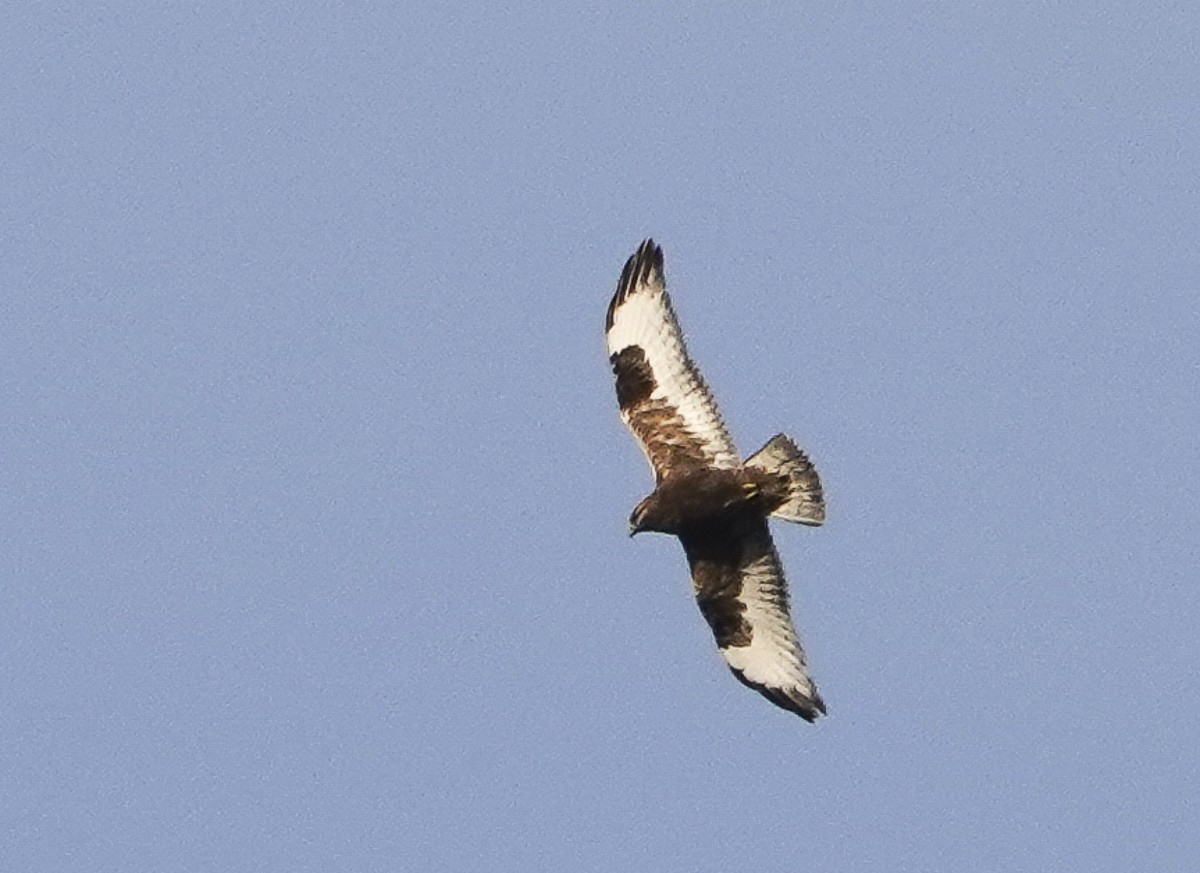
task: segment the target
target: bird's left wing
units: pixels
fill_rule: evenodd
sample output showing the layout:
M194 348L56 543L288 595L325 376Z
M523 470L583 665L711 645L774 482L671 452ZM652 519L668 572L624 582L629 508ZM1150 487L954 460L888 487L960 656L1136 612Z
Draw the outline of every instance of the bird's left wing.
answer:
M615 377L621 416L640 443L659 482L674 469L699 465L731 469L739 466L740 459L707 384L689 356L664 283L662 249L647 238L626 263L607 312L606 341Z

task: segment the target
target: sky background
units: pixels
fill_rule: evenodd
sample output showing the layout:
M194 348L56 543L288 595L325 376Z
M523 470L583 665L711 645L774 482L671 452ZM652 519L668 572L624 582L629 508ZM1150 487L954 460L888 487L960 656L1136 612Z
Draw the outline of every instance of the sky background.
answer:
M1193 871L1200 852L1198 463L1200 459L1200 13L1186 3L650 4L68 4L16 4L6 12L0 82L0 868L15 871L729 871ZM798 618L830 716L812 727L743 688L729 675L693 602L681 548L667 537L626 538L628 512L652 485L641 454L619 421L603 343L603 315L624 260L648 234L665 246L667 278L695 354L745 454L785 429L817 462L830 504L826 528L775 527Z

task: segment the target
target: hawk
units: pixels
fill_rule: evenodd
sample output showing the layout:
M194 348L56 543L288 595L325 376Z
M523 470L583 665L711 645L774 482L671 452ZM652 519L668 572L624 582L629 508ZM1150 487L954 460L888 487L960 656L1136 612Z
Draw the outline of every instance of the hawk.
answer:
M606 338L622 418L638 441L655 475L656 489L636 506L630 518L630 536L645 530L673 535L680 540L689 563L696 600L733 675L773 703L811 722L827 710L810 675L789 611L789 599L782 566L768 527L769 516L815 527L825 519L824 499L817 472L807 456L783 433L772 438L763 448L742 462L707 384L689 356L665 286L662 249L648 238L626 262L606 315Z

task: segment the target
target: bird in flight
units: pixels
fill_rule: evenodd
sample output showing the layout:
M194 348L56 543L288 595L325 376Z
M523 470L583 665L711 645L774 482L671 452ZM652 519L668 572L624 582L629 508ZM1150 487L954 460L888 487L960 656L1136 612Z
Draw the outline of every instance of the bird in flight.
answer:
M788 436L779 434L742 462L707 384L689 355L665 286L662 249L648 238L626 262L606 315L606 337L621 416L639 443L655 475L655 490L635 507L630 519L630 536L645 530L673 535L680 540L690 567L696 600L733 675L775 704L811 722L827 709L811 677L789 610L789 598L782 566L768 527L769 517L817 527L825 520L824 499L816 468Z

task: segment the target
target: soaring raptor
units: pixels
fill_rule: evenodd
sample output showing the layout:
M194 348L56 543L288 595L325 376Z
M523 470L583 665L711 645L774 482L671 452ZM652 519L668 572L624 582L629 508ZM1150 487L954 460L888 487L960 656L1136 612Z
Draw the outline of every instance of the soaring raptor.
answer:
M648 238L626 262L606 316L606 338L622 417L644 450L656 478L656 489L636 506L630 518L630 536L645 530L675 535L681 542L689 564L699 608L712 629L718 647L736 678L775 704L811 722L827 710L812 680L789 611L789 600L782 567L767 525L769 516L816 527L826 518L822 490L815 467L789 437L780 433L743 463L707 385L689 356L665 287L662 249Z

